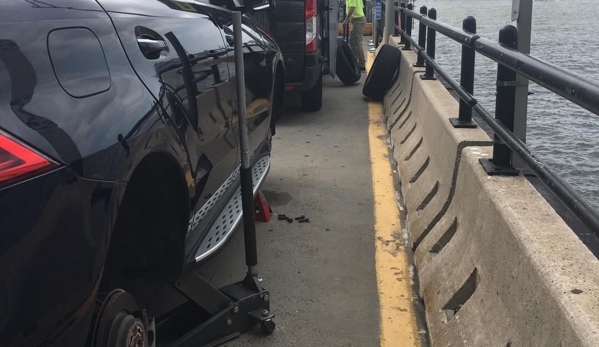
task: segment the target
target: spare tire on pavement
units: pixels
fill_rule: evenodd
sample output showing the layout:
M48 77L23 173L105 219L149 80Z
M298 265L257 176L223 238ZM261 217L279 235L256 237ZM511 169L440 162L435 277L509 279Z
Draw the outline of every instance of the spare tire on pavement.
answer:
M336 74L342 82L346 85L350 85L358 81L361 76L361 72L358 66L357 61L352 51L349 46L344 40L338 39L337 49L336 64Z
M385 43L378 52L363 87L363 95L375 100L382 100L389 89L397 78L398 74L401 56L399 49Z

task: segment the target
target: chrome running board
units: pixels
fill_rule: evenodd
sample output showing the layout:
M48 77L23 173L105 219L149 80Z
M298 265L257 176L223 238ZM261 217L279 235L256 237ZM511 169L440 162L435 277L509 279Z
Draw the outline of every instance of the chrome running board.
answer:
M238 187L236 191L226 204L214 223L204 237L196 253L195 258L197 263L208 257L224 246L242 219L241 187ZM256 195L260 187L265 179L270 168L270 158L267 156L258 160L252 168L253 194ZM236 170L237 174L233 176L237 178L239 170Z

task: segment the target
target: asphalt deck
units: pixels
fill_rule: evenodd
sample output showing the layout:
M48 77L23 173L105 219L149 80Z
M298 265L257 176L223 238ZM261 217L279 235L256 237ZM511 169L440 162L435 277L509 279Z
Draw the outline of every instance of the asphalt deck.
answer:
M271 336L264 336L256 329L224 345L229 347L246 346L412 346L414 342L388 341L381 325L381 316L393 322L393 317L386 317L380 306L382 292L377 286L376 247L375 214L375 205L369 136L369 104L362 95L362 84L367 75L363 72L361 81L351 86L345 86L338 79L324 78L323 108L317 113L300 112L299 98L291 96L287 101L285 115L279 121L273 143L270 172L261 189L275 214L269 223L257 223L259 273L271 295L271 310L275 314L276 330ZM199 271L217 287L242 279L245 272L243 245L243 230L240 226L225 249ZM309 223L278 221L278 213L292 218L304 216L310 219ZM407 322L408 328L416 330L416 325Z
M267 337L251 332L224 346L379 346L379 305L375 266L373 199L368 138L368 106L361 94L362 83L345 87L339 80L326 77L324 83L323 107L318 113L300 113L297 99L288 101L284 118L279 121L273 143L270 172L261 189L276 214L284 214L292 218L304 215L310 219L309 223L279 221L276 215L269 223L257 223L259 262L258 268L265 286L271 293L271 309L276 315L276 329L273 335ZM212 277L215 285L223 285L238 279L244 275L243 231L239 228L227 248L210 262L202 272Z

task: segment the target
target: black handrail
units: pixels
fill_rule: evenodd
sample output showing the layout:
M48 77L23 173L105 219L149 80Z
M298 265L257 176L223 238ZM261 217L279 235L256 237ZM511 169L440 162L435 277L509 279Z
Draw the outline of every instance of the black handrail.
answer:
M445 71L442 68L435 60L431 58L425 50L411 37L406 35L405 39L410 43L412 48L417 51L421 53L425 60L427 64L430 64L436 72L439 75L451 86L460 97L468 106L472 107L477 104L477 100L469 93L461 87L460 83L452 77Z
M495 119L485 108L478 104L473 107L485 122L489 125L494 132L510 149L516 153L540 180L580 221L599 237L599 217L597 213L572 187L546 166L544 162L533 154L522 141L500 122Z
M500 46L499 44L488 39L480 38L474 42L474 49L483 55L507 67L530 80L565 98L595 114L599 114L599 85L593 83L569 71L554 66L546 62L542 61L523 53Z
M502 46L496 42L483 38L475 34L470 34L444 23L439 22L412 10L398 7L396 9L415 19L419 20L427 26L463 45L470 47L490 59L507 67L530 80L569 100L595 114L599 114L599 85L593 83L576 74L525 54Z
M477 35L470 34L462 31L444 23L428 18L427 16L414 11L412 10L406 9L402 11L406 13L406 15L418 20L422 23L429 27L458 42L466 45L471 46L471 42L480 37Z
M399 11L410 17L418 20L427 27L446 36L463 45L473 49L477 52L576 104L597 115L599 114L599 85L585 79L569 71L555 66L495 42L456 28L409 9L396 6L394 11ZM540 180L580 221L599 237L599 213L594 209L567 183L556 174L541 160L534 155L522 140L513 133L513 129L504 124L478 103L476 99L455 80L440 67L426 50L400 27L396 25L396 28L405 41L410 42L411 48L426 61L426 65L430 67L450 85L467 106L473 108L490 127L501 143L496 142L493 146L504 145L520 157L524 163ZM500 82L505 86L515 86L516 81ZM510 171L505 166L503 170ZM512 153L507 153L510 158ZM420 38L420 42L425 42Z

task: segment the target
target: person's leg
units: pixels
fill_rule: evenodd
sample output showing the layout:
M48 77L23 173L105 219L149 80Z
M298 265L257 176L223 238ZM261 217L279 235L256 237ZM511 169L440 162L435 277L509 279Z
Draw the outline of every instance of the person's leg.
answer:
M364 68L365 64L365 57L363 48L362 43L364 30L366 22L365 16L361 18L357 18L352 20L352 30L350 36L350 46L354 54L360 68Z

